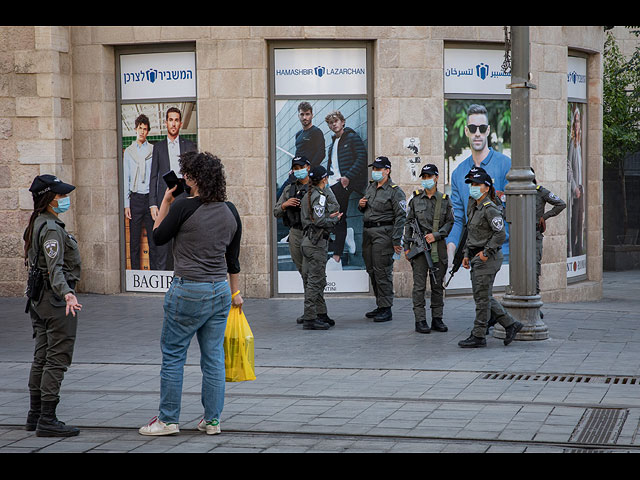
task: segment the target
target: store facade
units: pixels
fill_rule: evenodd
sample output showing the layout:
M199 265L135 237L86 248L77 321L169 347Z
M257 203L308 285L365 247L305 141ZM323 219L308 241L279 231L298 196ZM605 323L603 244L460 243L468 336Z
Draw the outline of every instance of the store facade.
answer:
M28 187L36 174L53 173L77 185L72 208L63 219L80 242L84 266L80 290L94 293L163 292L171 278L171 263L162 263L143 223L130 220L132 191L143 192L152 175L163 175L165 167L152 168L152 150L165 149L176 114L180 125L179 136L220 157L225 165L229 198L238 208L244 226L241 255L241 285L246 297L300 296L301 282L288 254L286 228L273 216L273 206L288 180L291 158L300 152L296 140L303 127L299 105L312 106L312 122L322 135L317 161L326 166L335 141L324 117L340 110L347 126L364 146L366 165L381 154L391 158L393 179L409 196L419 185L419 167L432 162L440 168L438 188L451 194L451 173L469 154L469 144L463 133L465 110L472 103L484 104L489 112L490 148L510 156L509 72L505 64L505 31L503 27L386 26L292 27L261 26L205 27L62 27L16 26L0 28L7 50L0 55L0 98L8 115L0 122L0 168L3 172L0 209L5 220L0 247L0 295L22 295L26 274L21 257L21 235L32 205ZM602 59L604 31L600 26L531 27L531 81L538 87L531 95L531 154L537 180L572 206L547 223L541 285L543 302L599 299L602 287ZM370 290L361 254L362 219L355 205L371 171L365 169L364 179L355 180L348 198L346 234L333 254L340 258L340 268L328 268L328 295L366 295ZM397 296L411 295L411 268L403 258L393 268ZM451 293L468 291L463 271L451 286ZM507 263L497 280L501 286L509 284ZM149 127L140 134L140 122Z

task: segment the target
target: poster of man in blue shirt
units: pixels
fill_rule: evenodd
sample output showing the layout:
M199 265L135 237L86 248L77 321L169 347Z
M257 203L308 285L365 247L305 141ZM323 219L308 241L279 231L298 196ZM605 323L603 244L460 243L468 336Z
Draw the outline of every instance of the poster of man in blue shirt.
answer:
M452 229L447 239L447 248L449 260L453 259L459 242L463 227L467 220L466 214L469 195L468 184L465 184L465 177L473 166L481 167L491 176L498 197L504 202L506 198L504 193L507 182L506 176L511 167L511 158L489 147L488 140L491 130L489 123L489 116L485 106L477 104L471 104L467 111L467 124L464 129L471 149L471 155L461 162L451 174L451 190L450 197L453 208L455 221ZM509 249L509 235L508 224L506 224L507 237L502 248L505 263L508 263Z

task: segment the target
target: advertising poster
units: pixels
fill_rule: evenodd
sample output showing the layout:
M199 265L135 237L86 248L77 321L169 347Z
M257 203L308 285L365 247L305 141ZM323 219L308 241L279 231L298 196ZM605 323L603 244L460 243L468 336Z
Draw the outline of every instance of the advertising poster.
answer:
M450 197L454 208L455 224L447 240L448 245L458 246L463 225L466 221L466 209L469 196L469 184L464 183L464 177L474 164L473 153L484 160L481 166L490 174L497 193L504 193L507 182L506 175L511 166L511 124L510 93L506 86L510 81L510 75L502 72L501 68L504 58L504 50L492 50L452 48L445 51L444 83L445 87L444 124L445 152L444 170L440 177L440 186ZM481 143L474 143L468 127L468 113L471 105L480 105L486 109L487 114L478 118L487 127L485 133L479 135ZM505 224L508 238L502 248L504 259L502 267L496 276L494 286L505 286L509 284L509 249L508 224ZM460 267L448 285L449 290L464 290L471 289L470 271ZM450 252L450 263L453 256Z
M567 81L568 92L567 127L567 210L567 279L586 275L587 253L586 238L586 209L587 201L585 196L587 175L585 162L586 150L585 120L587 91L586 59L577 57L569 57Z
M173 275L173 257L170 244L159 246L153 242L152 232L153 224L166 189L162 176L172 170L179 176L178 156L185 151L197 149L196 101L171 101L171 96L193 96L195 89L195 68L193 52L168 52L170 53L121 55L120 73L122 102L120 106L121 156L121 200L124 237L125 277L125 291L146 292L164 292L169 288ZM158 101L148 101L151 97ZM164 96L168 99L159 101Z
M329 185L338 200L343 217L331 233L326 267L327 283L326 293L368 292L370 287L362 254L363 217L357 206L368 183L368 105L366 97L366 48L307 48L301 49L275 49L274 56L275 91L275 158L273 163L275 170L276 192L273 205L295 179L291 172L293 157L306 156L313 166L322 165L329 171ZM289 229L279 217L276 221L277 261L277 294L304 293L301 276L292 260L288 243ZM358 147L346 149L346 145Z

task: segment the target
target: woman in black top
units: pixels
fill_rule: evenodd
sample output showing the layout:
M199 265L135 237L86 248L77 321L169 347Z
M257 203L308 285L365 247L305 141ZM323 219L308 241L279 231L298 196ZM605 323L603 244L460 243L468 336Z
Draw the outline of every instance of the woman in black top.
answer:
M219 421L224 402L225 380L225 367L223 341L227 318L231 305L242 306L243 301L238 289L240 268L238 259L241 235L241 222L235 206L226 200L226 185L223 166L219 158L205 152L189 152L181 155L179 162L184 181L183 185L189 196L175 199L173 193L177 187L167 190L154 225L153 237L156 244L161 245L173 239L174 277L164 301L164 319L161 340L163 358L161 370L161 393L159 413L149 424L140 428L139 432L144 435L164 435L177 433L181 403L183 368L191 338L196 335L199 343L203 378L201 398L205 415L198 425L199 430L212 434L220 433Z

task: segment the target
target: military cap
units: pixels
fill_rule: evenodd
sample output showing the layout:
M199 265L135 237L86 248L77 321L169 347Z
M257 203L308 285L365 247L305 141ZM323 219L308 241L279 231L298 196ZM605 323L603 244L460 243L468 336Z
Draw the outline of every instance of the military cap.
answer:
M374 161L374 162L368 165L369 167L382 168L391 168L391 163L389 159L385 156L378 156Z
M437 166L433 164L427 164L421 168L420 176L427 175L439 175L439 172Z
M50 174L43 174L35 177L29 189L30 192L32 192L32 196L36 197L45 193L51 191L57 194L68 194L76 188L75 186L63 182L55 176Z

